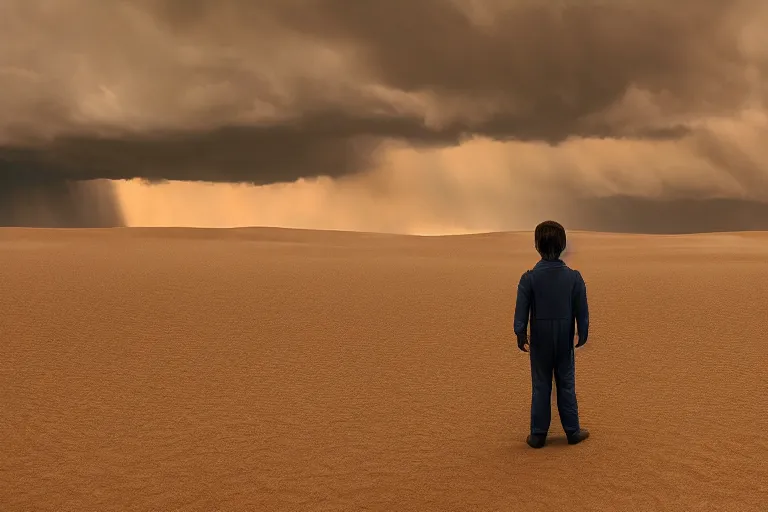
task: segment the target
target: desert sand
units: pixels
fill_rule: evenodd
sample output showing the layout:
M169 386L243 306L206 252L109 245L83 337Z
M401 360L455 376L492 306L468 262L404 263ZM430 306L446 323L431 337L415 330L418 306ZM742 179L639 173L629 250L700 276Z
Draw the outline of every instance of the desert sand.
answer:
M577 351L577 390L582 422L593 436L580 446L567 446L554 409L550 445L538 451L526 447L531 389L528 358L515 345L512 322L517 280L536 261L531 232L432 237L272 229L126 229L108 230L0 230L0 406L0 507L1 511L302 510L717 511L768 511L768 333L768 234L747 233L665 236L570 233L566 263L581 270L587 282L591 313L590 343Z

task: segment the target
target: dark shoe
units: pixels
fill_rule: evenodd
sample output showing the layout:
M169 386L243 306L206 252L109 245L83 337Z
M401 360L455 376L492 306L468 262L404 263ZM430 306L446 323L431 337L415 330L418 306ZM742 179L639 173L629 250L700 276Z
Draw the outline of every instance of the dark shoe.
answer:
M580 429L580 430L576 432L571 434L567 434L567 438L568 444L573 445L577 444L587 439L590 435L588 430L584 429Z
M544 447L546 440L546 435L538 434L532 434L527 437L527 444L532 448L538 449Z

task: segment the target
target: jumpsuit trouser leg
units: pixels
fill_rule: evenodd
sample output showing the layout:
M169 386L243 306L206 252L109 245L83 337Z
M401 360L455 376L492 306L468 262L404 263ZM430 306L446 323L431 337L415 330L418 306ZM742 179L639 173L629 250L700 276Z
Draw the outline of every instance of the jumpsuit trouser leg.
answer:
M551 420L551 398L554 364L554 353L552 344L547 340L535 339L530 342L530 355L532 382L531 425L531 435L546 435L549 429Z
M575 390L575 357L573 343L568 343L568 347L562 347L563 350L559 352L555 362L554 374L557 391L557 406L562 426L566 434L571 434L579 431L580 429L577 400Z

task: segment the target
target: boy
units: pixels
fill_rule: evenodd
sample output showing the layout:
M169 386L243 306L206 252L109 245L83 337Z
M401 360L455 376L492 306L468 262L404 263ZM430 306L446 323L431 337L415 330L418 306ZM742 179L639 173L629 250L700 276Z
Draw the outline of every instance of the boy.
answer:
M585 283L580 273L569 268L559 257L566 247L566 234L563 226L553 221L545 221L535 228L535 247L542 258L533 268L522 275L518 287L514 321L514 327L519 349L530 354L532 381L531 430L526 442L533 448L540 448L544 446L550 425L552 381L553 373L557 390L557 403L560 419L569 444L577 444L589 437L589 431L580 428L575 388L574 324L578 324L578 342L575 347L581 347L587 342L589 318ZM530 313L530 344L527 334Z

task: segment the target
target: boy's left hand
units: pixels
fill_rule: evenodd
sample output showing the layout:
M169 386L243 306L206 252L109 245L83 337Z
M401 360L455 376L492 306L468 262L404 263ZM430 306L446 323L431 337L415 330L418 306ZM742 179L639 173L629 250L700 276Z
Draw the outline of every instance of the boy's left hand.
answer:
M527 335L522 334L524 335L518 335L517 339L518 347L521 351L525 352L529 352L528 347L529 349L529 346L527 336Z

